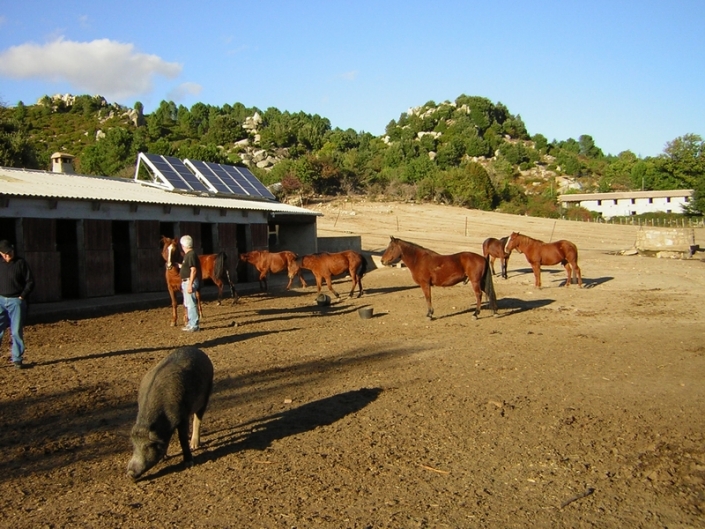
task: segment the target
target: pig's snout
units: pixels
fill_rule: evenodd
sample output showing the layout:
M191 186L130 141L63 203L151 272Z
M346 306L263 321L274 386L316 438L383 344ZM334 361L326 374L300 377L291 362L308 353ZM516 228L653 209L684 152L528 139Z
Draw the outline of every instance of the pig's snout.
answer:
M133 457L129 463L127 469L127 476L135 480L139 478L145 471L145 467L144 463L138 460Z

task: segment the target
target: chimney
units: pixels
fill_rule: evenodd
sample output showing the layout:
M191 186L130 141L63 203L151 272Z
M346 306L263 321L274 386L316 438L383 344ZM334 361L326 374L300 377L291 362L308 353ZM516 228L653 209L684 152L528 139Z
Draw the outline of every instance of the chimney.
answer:
M52 172L70 174L74 174L74 170L73 163L74 156L66 153L57 152L51 155L52 165Z

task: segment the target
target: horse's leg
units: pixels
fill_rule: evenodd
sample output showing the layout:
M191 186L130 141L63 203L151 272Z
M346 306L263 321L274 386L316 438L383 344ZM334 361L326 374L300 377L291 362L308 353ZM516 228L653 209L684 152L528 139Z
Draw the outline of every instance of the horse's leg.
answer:
M293 280L293 276L290 276L289 279L288 283L286 287L287 292L290 288L292 284Z
M350 297L352 298L354 294L354 291L358 281L357 275L354 270L350 272L350 274L352 282L352 287L349 296Z
M576 275L577 275L578 285L580 287L582 287L582 282L581 271L578 265L576 260L573 264L573 268Z
M426 317L432 320L434 312L432 305L431 298L431 288L430 284L426 283L421 283L420 286L422 290L426 300L427 304L427 313Z
M260 286L260 290L268 291L267 274L268 270L263 270L265 271L260 272L259 280Z
M566 284L565 286L568 288L572 281L572 269L570 263L566 262L564 266L567 275Z
M504 258L501 258L501 275L503 279L508 279L507 271L508 259Z
M496 259L494 256L490 256L490 265L492 273L492 275L496 275L494 266L495 260Z
M535 285L537 288L541 288L541 271L540 264L537 263L533 264L532 262L532 268L534 273L535 279Z
M172 313L172 318L171 325L172 327L176 326L177 316L177 305L176 294L174 290L170 287L168 287L169 294L171 299Z
M471 281L472 287L476 297L476 308L473 315L473 319L478 319L481 310L482 294L481 281L479 278Z
M340 298L340 296L333 288L332 284L331 275L329 274L325 276L325 280L329 290L334 294L336 298ZM320 280L319 282L319 293L320 291Z
M219 279L213 279L214 284L215 284L218 289L218 292L217 305L221 305L222 296L223 288L223 281Z
M203 313L201 301L200 291L197 290L195 294L196 294L197 307L199 316L199 319L202 320L203 318Z
M300 272L298 275L302 286L303 288L307 287L307 284L304 279L302 274Z

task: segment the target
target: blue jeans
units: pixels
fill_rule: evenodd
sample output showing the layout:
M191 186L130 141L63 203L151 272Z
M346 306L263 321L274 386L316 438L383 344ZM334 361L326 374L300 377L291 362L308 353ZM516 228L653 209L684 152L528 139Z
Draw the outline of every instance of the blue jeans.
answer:
M199 317L196 298L196 293L199 287L199 281L195 280L193 283L192 293L190 295L187 290L188 286L188 280L184 280L182 283L182 291L184 302L184 306L187 312L188 322L188 327L193 328L199 327Z
M22 362L25 346L23 336L23 330L27 304L26 301L18 298L0 296L0 340L1 342L7 328L10 328L12 337L12 362Z

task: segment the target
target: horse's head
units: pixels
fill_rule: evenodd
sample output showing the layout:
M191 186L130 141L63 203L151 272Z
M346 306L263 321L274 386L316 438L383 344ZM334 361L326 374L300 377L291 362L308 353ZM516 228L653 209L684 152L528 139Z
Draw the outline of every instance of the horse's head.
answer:
M174 257L178 255L178 244L176 240L162 235L161 241L162 245L162 250L161 254L166 263L167 270L172 268L176 258Z
M402 251L400 243L400 240L390 235L390 242L388 246L382 256L381 261L383 265L387 266L392 264L396 261L400 259L402 255Z
M504 249L505 254L509 254L512 250L517 249L517 251L521 253L521 251L518 247L520 234L517 232L512 232L510 236L507 239Z
M245 262L250 262L250 257L252 253L253 252L246 252L239 255L239 260Z
M302 261L302 257L297 257L294 259L290 260L287 267L288 275L289 279L296 277L300 273Z

